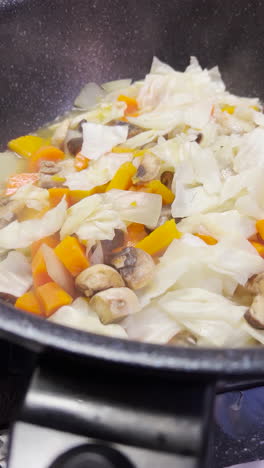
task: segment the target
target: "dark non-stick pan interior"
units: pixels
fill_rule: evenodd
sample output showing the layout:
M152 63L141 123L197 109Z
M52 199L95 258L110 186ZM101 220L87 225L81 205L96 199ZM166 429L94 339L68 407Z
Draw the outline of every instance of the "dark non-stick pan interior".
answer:
M190 55L196 55L203 66L211 67L218 64L229 89L235 93L264 98L263 72L264 68L263 40L264 34L264 1L218 0L54 0L1 0L0 5L0 144L2 149L11 137L22 135L44 124L69 109L80 88L88 81L102 82L108 80L127 77L140 78L148 71L153 55L182 70L188 63ZM251 374L263 372L263 355L260 349L244 351L202 351L167 348L118 341L90 335L56 326L1 305L0 312L0 327L2 334L39 350L41 346L54 346L80 354L97 356L101 358L184 370Z

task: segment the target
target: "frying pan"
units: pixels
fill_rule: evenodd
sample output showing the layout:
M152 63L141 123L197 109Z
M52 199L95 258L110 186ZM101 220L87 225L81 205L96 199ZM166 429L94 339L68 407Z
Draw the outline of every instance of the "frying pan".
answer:
M108 80L131 77L137 80L148 72L153 54L178 69L184 69L191 55L197 56L202 66L211 67L218 64L229 91L243 95L264 97L264 55L263 51L264 29L264 1L253 0L137 0L2 0L0 4L0 144L3 150L9 139L32 131L69 109L80 88L89 81L100 83ZM186 349L131 342L94 335L56 325L17 311L7 304L0 303L0 333L2 337L32 351L38 358L38 367L34 374L18 418L36 424L97 437L101 440L111 440L162 451L182 453L200 457L200 466L206 467L209 446L204 441L209 419L203 419L210 410L213 398L212 388L218 380L260 378L264 373L264 352L261 348L229 350ZM107 402L112 410L110 422L101 415L100 408ZM76 401L77 395L81 403L70 409L69 401ZM88 410L91 400L98 413ZM134 408L134 420L130 408Z

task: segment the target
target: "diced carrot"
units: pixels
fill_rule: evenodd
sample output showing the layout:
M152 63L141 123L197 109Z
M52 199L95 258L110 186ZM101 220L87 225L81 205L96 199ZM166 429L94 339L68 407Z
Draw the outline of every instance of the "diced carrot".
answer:
M41 245L45 243L47 245L52 248L55 248L59 243L60 242L59 235L58 233L51 235L43 238L39 240L32 243L31 246L31 254L33 258L36 253L41 246Z
M171 204L174 200L175 196L172 191L161 182L161 181L157 180L153 180L143 185L140 189L140 191L152 193L161 195L163 203L164 204Z
M68 305L73 301L72 297L57 284L54 282L49 282L45 284L36 288L36 295L43 309L45 316L49 317L51 315L58 309L63 306Z
M5 194L7 195L11 195L15 193L18 189L24 185L31 183L33 183L33 184L37 182L39 178L39 174L37 173L20 173L9 177L6 188Z
M89 159L88 159L80 153L79 153L75 156L74 161L74 166L77 171L79 171L83 170L87 168L89 164Z
M125 115L128 115L137 112L139 109L137 100L128 96L123 95L119 95L118 100L119 101L125 102L127 107L126 106Z
M131 223L127 228L127 232L125 236L125 245L128 246L134 246L148 235L147 234L144 224L135 223Z
M41 248L39 248L32 260L32 266L31 264L33 280L34 287L37 287L49 282L52 281L52 280L48 274L44 257Z
M258 242L252 241L250 241L250 242L255 249L257 250L260 255L260 256L264 257L264 245Z
M24 157L29 158L41 147L49 144L49 140L33 135L26 135L9 141L8 146L11 150L15 152Z
M76 238L71 236L67 236L62 240L54 250L56 254L61 261L67 269L74 277L78 275L81 271L90 266L90 264L85 254L84 249Z
M29 291L24 294L17 299L14 306L25 311L38 315L43 315L41 308L40 302L38 300L35 293L33 291Z
M57 162L63 160L65 156L64 152L54 146L44 146L40 148L30 157L29 162L29 171L32 172L36 172L39 170L41 161L50 161Z
M56 187L48 190L49 192L49 199L51 208L52 208L58 205L62 199L64 196L68 204L70 204L70 190L67 188L62 188L58 187L57 189Z
M132 178L135 174L137 170L135 166L130 162L125 162L125 163L121 165L110 182L109 183L106 188L106 192L112 189L127 190L132 184Z
M162 225L158 227L152 232L142 240L138 242L135 246L136 248L140 248L145 251L151 255L153 255L165 248L168 247L171 242L175 239L179 239L182 235L178 230L175 222L172 218L172 220L167 221Z
M264 219L260 220L259 219L256 223L256 229L262 239L264 240Z
M205 235L197 233L193 234L203 240L206 244L210 245L214 245L218 243L218 241L216 239L209 235Z

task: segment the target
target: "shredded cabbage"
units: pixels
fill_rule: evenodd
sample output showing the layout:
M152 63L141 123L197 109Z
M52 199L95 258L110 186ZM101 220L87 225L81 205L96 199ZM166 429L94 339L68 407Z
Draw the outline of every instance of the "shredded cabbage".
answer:
M23 201L28 208L32 208L38 211L42 210L44 208L49 206L49 194L48 190L38 187L30 183L23 186L18 189L10 198L10 199L19 201Z

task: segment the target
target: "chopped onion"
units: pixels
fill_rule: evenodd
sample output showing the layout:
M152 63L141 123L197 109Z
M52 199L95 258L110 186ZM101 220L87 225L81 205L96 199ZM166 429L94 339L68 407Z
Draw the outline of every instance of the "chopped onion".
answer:
M52 248L45 244L41 247L45 262L48 274L52 280L60 286L69 294L73 297L75 293L74 289L74 281L71 275L56 255Z
M83 109L89 109L96 105L99 99L104 96L105 93L103 89L95 83L91 82L84 86L80 93L77 97L74 102L75 106L80 108Z

